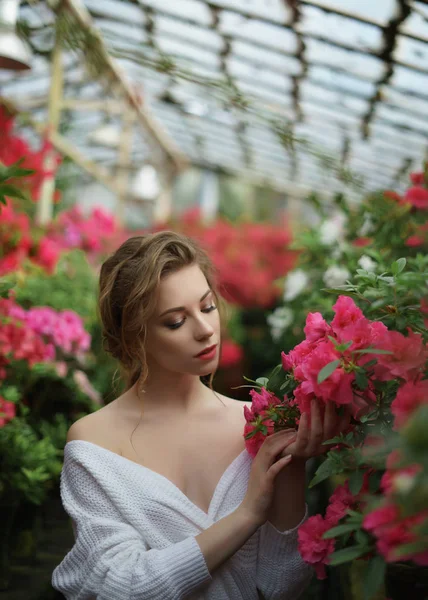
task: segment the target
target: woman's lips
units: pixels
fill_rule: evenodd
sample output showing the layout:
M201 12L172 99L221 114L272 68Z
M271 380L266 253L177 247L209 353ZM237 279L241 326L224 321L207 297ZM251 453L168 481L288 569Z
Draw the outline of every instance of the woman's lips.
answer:
M209 347L194 357L201 360L212 360L216 355L217 349L217 345L214 345Z

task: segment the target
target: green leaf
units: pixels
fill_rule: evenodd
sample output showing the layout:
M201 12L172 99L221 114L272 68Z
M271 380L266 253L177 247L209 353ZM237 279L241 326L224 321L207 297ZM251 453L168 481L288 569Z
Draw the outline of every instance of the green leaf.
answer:
M266 386L268 383L269 379L265 377L261 377L256 380L257 385L261 386L262 387L266 387Z
M341 535L347 533L352 532L358 529L362 525L359 523L351 523L339 525L330 529L323 534L323 539L330 539Z
M379 490L380 486L380 481L382 477L382 473L378 472L370 473L368 486L369 488L369 492L373 494L374 493L375 493Z
M350 492L354 495L357 495L360 491L362 487L364 478L364 471L360 470L356 470L350 475L349 480L349 488Z
M381 349L372 348L368 348L366 349L361 350L357 350L356 349L355 354L393 354L393 352Z
M336 359L336 360L332 361L323 367L318 374L317 382L320 384L328 378L335 370L339 365L340 364L340 360Z
M364 555L369 551L369 547L365 546L353 546L346 548L342 549L335 552L330 556L329 565L333 566L348 562Z
M355 533L354 537L357 544L361 546L367 545L370 541L370 537L368 533L366 533L360 529L358 529Z
M384 560L381 556L376 556L370 560L363 579L364 600L371 600L382 584L385 578L386 564Z
M328 457L318 468L314 476L309 485L309 488L311 488L332 475L341 473L345 470L343 466L332 460L332 459Z
M8 294L10 290L11 289L15 287L16 283L14 283L3 281L0 280L0 297L7 297Z
M27 199L25 195L20 189L15 186L8 184L0 184L0 195L4 197L5 196L17 198L24 200Z
M422 539L404 545L394 550L394 558L398 559L405 558L409 555L416 554L426 551L426 540Z
M368 379L365 371L363 370L359 370L355 371L355 377L356 383L359 389L364 390L368 387Z
M395 276L402 272L406 265L406 258L400 258L392 264L391 270L392 272Z

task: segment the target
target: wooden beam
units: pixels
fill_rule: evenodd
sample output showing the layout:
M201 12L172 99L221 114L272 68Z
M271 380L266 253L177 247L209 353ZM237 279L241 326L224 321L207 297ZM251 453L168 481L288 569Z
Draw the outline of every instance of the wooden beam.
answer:
M124 106L124 102L106 99L107 100L86 100L71 98L64 98L62 102L62 108L65 109L80 111L96 112L101 111L112 114L123 114L124 110L129 108Z
M102 36L94 26L90 14L83 4L78 3L74 0L63 0L58 7L58 11L66 10L68 9L80 27L90 32L97 41L97 53L104 61L107 68L111 73L114 80L118 85L119 90L123 93L130 106L135 110L138 120L144 128L149 138L156 146L161 148L167 159L172 165L176 172L182 171L190 165L187 158L178 148L149 112L146 107L141 105L141 99L128 83L123 74L114 60L110 55L104 43Z
M61 101L63 90L63 76L62 49L57 29L56 33L51 66L51 78L49 91L48 108L48 124L44 134L49 140L58 129L61 112ZM40 225L44 226L51 221L53 213L53 203L55 188L56 155L53 149L49 148L46 152L43 161L43 170L45 174L41 186L40 198L37 204L36 215L36 222Z
M135 118L135 112L128 108L123 115L118 158L119 162L119 166L117 174L117 184L119 188L118 201L118 217L119 223L123 225L125 220L125 208L127 199L129 192L129 168L132 158L133 126Z

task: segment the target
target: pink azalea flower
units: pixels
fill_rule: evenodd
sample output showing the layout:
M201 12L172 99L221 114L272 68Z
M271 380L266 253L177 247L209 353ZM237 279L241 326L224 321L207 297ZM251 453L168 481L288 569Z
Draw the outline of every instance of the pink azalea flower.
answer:
M221 350L220 361L219 366L225 368L229 368L240 363L244 356L242 348L240 345L231 340L224 340L221 346Z
M386 504L376 509L365 516L363 520L363 528L374 533L374 535L378 535L384 527L397 520L399 516L398 508L392 504Z
M417 208L424 210L428 209L428 190L421 186L415 186L408 189L405 195L405 200Z
M16 414L16 405L12 402L6 400L0 396L0 427L2 427L14 418Z
M407 337L396 331L387 331L377 341L378 348L390 351L392 354L385 354L377 355L378 364L375 367L376 376L382 381L397 378L408 380L416 376L425 363L428 357L428 352L421 336L409 330L409 334Z
M410 174L410 178L412 182L415 186L423 185L424 183L424 173L422 172L415 172Z
M354 301L350 297L341 295L333 307L335 312L335 316L331 322L331 326L334 332L340 337L341 331L353 323L365 318L360 308L356 306Z
M345 515L348 509L352 507L355 502L355 498L349 490L348 481L343 485L337 486L334 492L329 499L329 504L326 511L326 519L331 525L331 527L336 525Z
M306 338L309 342L315 342L322 338L324 338L330 330L330 327L319 312L314 313L309 313L306 320L306 324L304 330Z
M306 413L310 415L311 411L311 404L313 399L315 399L315 395L313 392L313 388L310 382L302 382L294 391L294 395L295 401L299 409L301 414ZM310 389L312 391L306 391Z
M308 518L298 529L298 549L304 561L310 564L314 567L318 579L322 579L326 578L325 566L329 561L329 556L333 553L335 545L334 539L323 539L323 534L332 527L320 514Z
M371 532L377 538L376 545L379 553L384 557L387 562L393 562L398 560L397 551L403 545L416 541L417 535L413 528L426 520L428 515L428 511L423 511L416 515L408 517L402 518L399 513L398 508L390 503L377 509L365 517L363 521L363 527ZM425 551L420 553L409 553L408 555L400 557L400 560L412 560L418 564L427 565L427 560L428 552Z
M292 350L290 351L288 355L283 352L281 354L282 361L282 365L285 371L293 371L296 366L300 365L305 359L314 349L317 346L313 343L305 339Z
M341 366L338 366L329 377L320 384L318 382L318 375L322 368L331 362L340 358L340 354L335 349L332 342L329 339L320 341L301 366L301 370L306 380L312 384L315 395L326 402L330 401L334 401L340 404L347 404L352 402L353 393L350 385L353 375L345 373Z
M249 422L247 422L244 427L244 433L245 445L248 453L254 458L255 458L266 437L260 430L255 435L248 439L245 439L245 436L254 430L255 426ZM274 422L268 419L265 423L268 431L268 435L274 434Z
M403 426L414 411L420 406L428 403L428 380L422 380L417 382L407 382L399 389L396 396L391 405L391 411L395 418L394 425L394 429L398 429Z
M253 389L249 392L252 399L252 410L255 415L259 415L261 414L272 405L281 404L280 399L276 398L274 394L268 391L262 386L260 393Z

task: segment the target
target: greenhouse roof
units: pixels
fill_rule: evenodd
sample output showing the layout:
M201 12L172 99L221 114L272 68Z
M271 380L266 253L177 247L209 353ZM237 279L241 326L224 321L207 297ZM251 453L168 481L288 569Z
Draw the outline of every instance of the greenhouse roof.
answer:
M411 168L419 168L428 148L428 2L397 0L162 0L87 0L78 3L86 8L109 53L125 79L174 147L194 164L234 172L281 189L341 189L346 185L353 189L362 174L366 190L399 186ZM118 163L116 147L98 144L94 131L104 125L111 131L120 124L119 111L104 111L113 95L87 66L88 53L74 52L72 40L65 51L64 96L66 100L61 132L86 156L111 168ZM39 122L47 122L46 100L49 88L49 52L54 44L53 25L57 16L44 1L21 2L20 27L26 31L35 54L33 70L15 75L0 70L0 93L24 110L31 109ZM143 127L133 136L133 164L157 160ZM66 28L66 36L74 41L76 36ZM73 100L83 101L80 107L72 105ZM78 5L70 0L63 5Z

